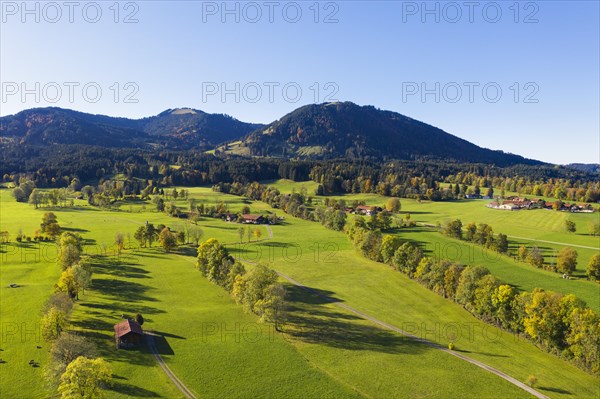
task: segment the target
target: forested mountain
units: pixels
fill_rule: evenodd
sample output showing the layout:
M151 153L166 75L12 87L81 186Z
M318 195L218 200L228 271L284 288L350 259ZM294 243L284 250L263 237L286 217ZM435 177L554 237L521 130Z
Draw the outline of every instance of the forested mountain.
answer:
M484 163L505 166L519 164L535 165L541 162L502 152L482 148L437 128L395 112L380 110L372 106L360 106L350 102L304 105L267 126L249 134L240 145L229 145L222 149L227 152L259 156L277 156L327 159L334 158L385 160L386 159L440 159L452 161Z
M260 125L244 123L226 115L210 114L195 109L169 109L156 116L140 119L131 119L89 114L71 110L51 107L26 110L17 114L0 118L0 138L3 143L13 143L39 145L60 144L72 144L93 145L107 147L148 147L164 146L174 149L208 148L223 142L239 138L262 126Z
M587 164L577 163L574 163L565 165L568 168L570 168L582 171L587 173L594 174L600 174L600 164Z
M446 162L477 163L503 167L522 164L529 165L540 165L544 163L521 156L483 148L435 127L392 111L381 110L371 106L360 106L350 102L337 102L303 106L268 125L245 123L224 114L211 114L189 108L169 109L155 116L139 119L131 119L89 114L60 108L37 108L0 118L0 142L9 145L87 145L118 148L140 148L150 150L207 150L217 148L216 153L249 156L264 156L303 159L348 159L384 162L395 159L421 161L437 160Z

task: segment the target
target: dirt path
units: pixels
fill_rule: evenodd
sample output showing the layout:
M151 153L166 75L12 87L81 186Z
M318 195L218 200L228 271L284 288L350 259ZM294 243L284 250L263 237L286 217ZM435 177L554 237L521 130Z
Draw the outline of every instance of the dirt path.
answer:
M281 272L277 271L278 275L291 283L312 294L316 295L329 301L335 305L366 320L370 321L386 329L393 331L451 355L483 369L501 378L526 391L535 397L541 399L550 399L549 397L529 386L505 373L493 367L455 351L446 348L438 344L416 336L401 329L366 314L354 308L340 302L335 302L329 298L321 295L313 290ZM153 354L161 367L167 375L188 399L196 399L192 392L182 383L168 367L157 352L154 343L153 336L146 334L149 338L148 343ZM269 239L273 239L273 233L270 225L265 225L269 235ZM177 255L191 262L193 261L184 256Z
M185 386L181 380L175 375L164 361L158 352L155 345L154 340L154 334L151 332L146 332L145 335L150 350L161 368L167 376L183 394L187 399L197 399L190 389Z
M488 365L459 353L448 349L435 343L416 336L396 327L368 315L340 302L336 302L329 298L321 295L310 288L303 285L294 279L280 272L277 272L281 277L304 290L327 300L335 305L348 311L362 318L370 321L389 330L393 331L417 341L425 344L459 358L492 373L535 396L540 399L550 399L550 398L512 377Z
M269 224L265 225L266 228L269 234L269 239L272 239L273 237L273 233L271 228Z
M537 242L550 244L567 246L595 250L600 250L600 247L594 247L574 244L544 240L532 238L524 237L517 236L507 235L508 238ZM426 223L420 223L420 222L416 224L427 227L437 228L437 226L432 224Z
M565 246L583 248L585 249L600 250L600 247L594 247L579 245L560 242L549 241L545 240L535 239L523 237L513 236L508 235L509 238L524 240L538 242Z

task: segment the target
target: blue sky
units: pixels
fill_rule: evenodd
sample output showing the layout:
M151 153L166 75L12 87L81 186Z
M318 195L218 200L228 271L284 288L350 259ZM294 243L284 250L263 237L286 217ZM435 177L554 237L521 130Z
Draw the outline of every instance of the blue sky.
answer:
M484 2L441 2L379 1L299 2L165 2L157 1L113 2L76 2L72 9L62 3L29 2L25 11L21 2L2 2L0 65L2 92L0 115L8 115L31 107L56 106L116 116L139 117L154 115L168 108L191 107L209 112L226 113L244 121L269 123L301 105L330 100L350 101L396 111L441 128L484 147L503 150L554 163L600 162L599 1Z

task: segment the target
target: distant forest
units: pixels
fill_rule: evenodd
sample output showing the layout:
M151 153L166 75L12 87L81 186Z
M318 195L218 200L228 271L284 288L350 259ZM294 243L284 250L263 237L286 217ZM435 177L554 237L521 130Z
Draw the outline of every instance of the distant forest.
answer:
M74 179L82 184L100 185L109 180L120 180L120 195L138 195L147 186L159 187L212 185L218 183L245 183L283 178L298 181L312 180L319 183L318 194L351 193L378 193L383 195L438 200L452 199L465 194L467 187L473 186L484 195L490 189L515 192L525 195L543 196L582 202L598 202L600 198L600 180L597 175L574 169L550 165L516 165L505 167L475 163L461 163L427 159L378 162L342 159L324 160L302 160L262 157L244 157L228 155L214 155L195 151L147 150L124 148L108 148L85 145L63 145L39 146L21 145L3 145L0 172L4 182L13 182L17 185L24 180L33 181L38 188L59 188L72 186ZM444 182L456 185L449 189L439 184Z

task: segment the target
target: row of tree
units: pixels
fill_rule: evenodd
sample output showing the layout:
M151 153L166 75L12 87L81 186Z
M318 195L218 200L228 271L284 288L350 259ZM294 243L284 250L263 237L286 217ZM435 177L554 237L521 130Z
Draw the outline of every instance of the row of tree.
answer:
M92 272L89 258L82 255L82 240L80 236L69 232L63 232L59 239L57 264L63 271L55 288L55 292L46 303L40 325L43 338L51 345L49 362L45 368L44 375L50 386L54 387L63 398L93 398L100 397L103 387L111 383L112 373L107 361L97 357L98 353L94 344L87 338L74 332L67 330L68 322L73 308L73 301L78 298L79 292L85 290L91 282Z
M103 187L108 195L139 195L146 187L193 186L239 182L245 184L255 181L285 178L300 181L312 180L320 184L319 189L321 194L340 193L379 193L386 196L421 198L440 200L460 198L476 187L484 194L493 189L537 196L554 197L559 199L594 203L600 200L600 184L594 175L573 169L548 165L518 165L502 168L493 165L451 162L427 159L415 160L396 160L383 163L358 160L318 160L306 161L270 158L247 158L231 156L218 156L190 151L153 151L133 149L113 149L88 146L55 146L51 148L22 146L5 146L0 171L5 182L12 181L18 186L23 178L31 179L38 187L67 188L78 189L82 182L105 179L119 175L121 180L110 183L113 187ZM441 186L442 182L453 184L452 190Z
M275 271L261 264L256 265L251 271L246 271L242 264L234 260L225 247L214 238L210 238L199 245L196 266L209 281L226 289L238 304L242 304L245 310L257 314L262 321L273 323L278 332L285 319L285 291L282 285L278 283L278 276Z
M306 220L319 222L329 229L339 231L343 230L346 220L346 213L343 207L331 207L313 206L311 198L307 196L305 192L294 192L290 194L281 194L278 189L271 186L254 182L249 184L234 183L232 184L224 183L213 186L214 191L243 196L247 197L251 200L262 201L277 209L280 209L287 214Z
M600 317L574 296L536 289L532 292L519 292L513 287L500 281L485 268L478 266L465 266L445 260L438 260L426 257L417 246L409 242L403 242L399 237L388 235L383 236L380 231L370 230L361 219L357 218L346 227L346 233L360 253L370 259L388 264L440 295L461 304L466 309L483 320L518 334L523 334L546 350L572 360L579 366L596 374L600 373Z
M496 251L502 254L509 255L509 245L507 235L500 233L494 236L493 229L490 225L483 223L478 224L474 223L469 223L463 230L463 225L460 219L455 219L447 223L441 230L442 234L456 239L468 241ZM543 268L547 270L564 274L570 275L576 270L577 264L578 254L576 250L570 247L564 247L557 254L556 259L556 263L546 263L541 250L536 246L529 248L521 244L514 256L517 260L528 263L537 268ZM600 255L597 254L592 256L587 266L586 273L590 280L595 281L600 280L600 266L598 263L600 260Z
M508 253L509 247L508 239L507 235L500 233L494 235L492 226L484 223L477 224L473 222L468 224L463 233L463 225L461 219L456 219L449 222L442 228L441 232L445 235L456 239L468 241L486 247L484 248L492 249L502 254Z

